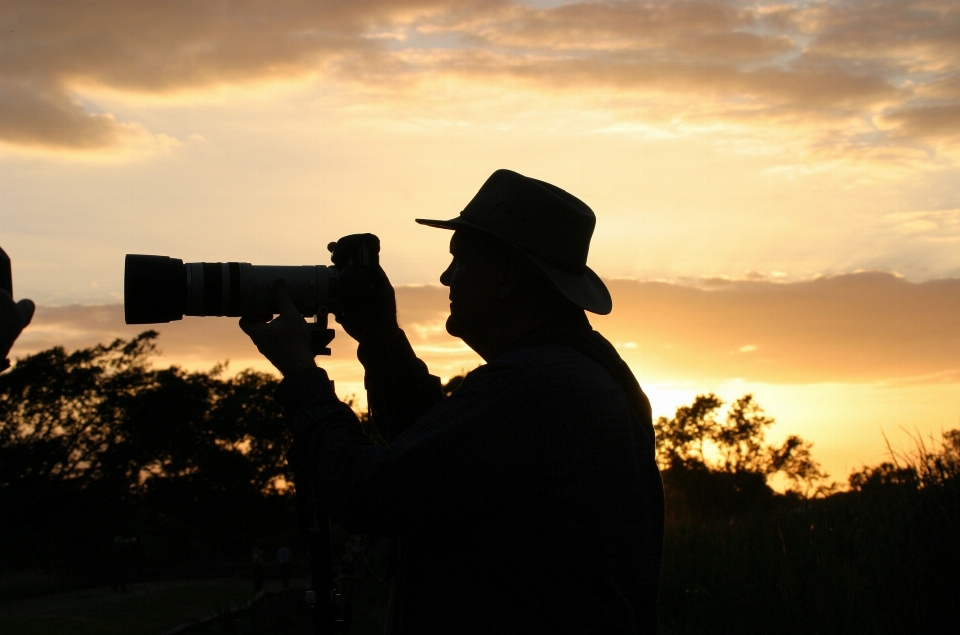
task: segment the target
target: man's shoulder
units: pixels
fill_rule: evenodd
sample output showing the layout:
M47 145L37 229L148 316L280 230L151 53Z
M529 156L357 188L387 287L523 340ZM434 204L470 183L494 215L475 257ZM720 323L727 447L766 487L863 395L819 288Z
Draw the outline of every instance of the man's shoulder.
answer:
M512 348L488 363L479 367L468 374L461 385L453 394L453 402L467 404L472 408L506 407L517 412L553 412L558 416L561 411L572 417L580 416L585 409L594 412L600 410L629 418L630 406L625 394L607 370L596 361L575 349L561 344L551 343Z
M577 368L587 370L597 370L603 373L603 368L598 362L569 346L557 343L549 343L515 347L506 351L491 363L513 366L523 369L539 367Z
M561 344L552 343L515 347L505 352L487 365L493 370L511 371L527 378L532 382L537 383L545 382L554 387L567 383L615 385L615 381L600 363L571 347Z

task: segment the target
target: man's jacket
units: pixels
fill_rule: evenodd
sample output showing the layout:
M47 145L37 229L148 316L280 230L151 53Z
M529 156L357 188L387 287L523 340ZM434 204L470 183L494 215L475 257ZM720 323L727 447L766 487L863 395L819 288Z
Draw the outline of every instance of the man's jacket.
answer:
M547 342L515 347L470 373L450 396L443 396L438 378L430 376L400 331L393 345L358 352L367 372L366 381L376 423L390 444L379 447L364 435L352 410L336 398L325 372L317 368L284 379L277 394L296 439L289 455L299 483L308 478L327 504L331 517L351 531L400 537L401 547L387 623L387 633L524 633L655 633L663 526L663 491L655 460L649 406L632 377L615 380L608 362L580 346Z

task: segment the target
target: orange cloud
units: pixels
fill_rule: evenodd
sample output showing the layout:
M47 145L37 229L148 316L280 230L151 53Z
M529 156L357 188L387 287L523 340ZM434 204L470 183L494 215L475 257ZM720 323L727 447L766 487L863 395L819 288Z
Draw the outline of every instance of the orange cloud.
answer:
M614 299L614 311L607 317L590 316L595 327L615 344L643 381L688 380L710 384L737 378L760 383L879 382L960 382L960 279L944 279L915 284L888 273L866 272L785 284L763 279L738 280L701 280L696 286L663 282L607 281ZM397 287L399 319L414 347L435 373L445 379L479 365L481 359L442 328L448 312L447 289L437 286ZM167 361L205 368L230 358L233 371L254 363L266 365L232 318L188 318L183 321L155 327L162 335L159 342ZM120 305L93 307L42 307L12 353L20 355L56 345L74 348L134 335L146 328L123 325ZM334 356L320 359L337 381L359 386L363 373L355 359L355 343L341 331L333 342Z
M699 288L665 283L622 281L610 282L616 308L610 318L594 320L597 328L612 340L637 343L636 353L624 352L635 365L657 375L664 373L672 378L741 379L758 382L783 383L906 381L957 381L960 377L960 330L955 317L960 309L960 279L944 279L915 284L888 273L866 272L792 283L750 280L740 281L713 280Z
M933 105L914 107L907 107L890 113L883 117L884 123L895 125L899 134L909 137L926 139L931 138L936 139L944 137L955 138L960 137L960 102L943 105Z
M98 148L117 144L124 130L111 116L87 113L79 104L72 101L59 89L46 85L28 82L0 81L0 139L10 143L29 146L36 145L81 149Z

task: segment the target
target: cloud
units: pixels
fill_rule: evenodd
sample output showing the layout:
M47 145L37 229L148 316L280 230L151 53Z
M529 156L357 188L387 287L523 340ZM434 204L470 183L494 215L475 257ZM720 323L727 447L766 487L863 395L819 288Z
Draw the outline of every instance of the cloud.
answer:
M10 143L25 145L46 145L65 148L88 149L114 145L119 142L124 129L109 115L100 115L88 113L78 104L72 101L57 88L37 83L2 81L0 85L0 138Z
M792 48L790 38L777 33L765 34L752 33L746 30L760 25L755 12L739 10L734 5L717 2L662 2L658 3L593 2L589 3L568 3L549 9L538 9L514 6L497 13L487 14L486 20L473 20L470 24L452 23L446 28L460 32L470 32L477 41L503 48L545 49L575 51L589 50L604 51L619 50L656 51L660 58L697 59L719 55L735 59L760 59L769 55L785 52Z
M960 137L960 102L943 105L934 105L903 108L884 115L882 119L885 124L894 126L898 134L909 138L928 139L936 140L942 138L954 140Z
M363 34L375 25L400 18L407 11L438 5L437 0L396 0L387 4L367 0L323 2L287 0L266 3L253 0L214 3L177 0L156 3L103 0L79 3L52 0L5 1L0 7L0 21L4 26L4 43L0 53L0 83L4 105L0 111L0 141L10 144L89 150L118 145L126 131L124 124L107 115L86 112L74 96L74 91L91 86L138 93L165 94L316 72L335 54L369 55L376 49Z
M804 33L815 36L808 49L811 56L824 59L847 60L859 65L875 63L898 68L909 73L925 72L934 73L934 77L955 76L951 73L960 58L960 9L955 4L926 0L843 0L838 2L811 3L806 10L798 10L795 14L797 23Z
M889 273L867 272L789 283L749 280L738 281L712 280L700 288L659 282L610 281L615 307L612 316L593 320L597 328L613 340L639 343L635 356L625 351L628 360L643 372L675 378L739 378L748 381L782 383L906 381L956 381L960 376L960 331L956 318L960 309L960 279L937 280L916 284Z
M960 242L960 209L943 210L900 212L888 214L885 219L897 235L900 242L906 240L917 241L927 246L931 243L955 243Z
M937 280L916 284L890 273L866 272L798 282L784 283L754 277L746 280L705 279L699 285L623 280L607 281L615 302L611 316L590 316L595 327L615 344L643 381L687 380L709 383L740 379L750 382L794 384L829 382L960 382L960 279ZM447 289L431 285L397 288L399 319L415 349L435 374L446 379L479 365L479 357L442 329L448 312ZM264 370L268 367L231 318L187 318L180 322L157 326L165 361L203 369L230 358L233 371L253 364ZM95 306L39 307L35 319L14 349L15 356L60 344L70 349L134 335L146 327L123 325L121 306ZM360 387L362 370L355 360L355 342L338 330L333 357L321 360L337 381Z
M695 285L664 282L624 280L607 280L615 304L610 316L589 316L595 328L615 344L643 381L685 380L714 383L735 379L761 383L878 382L936 382L960 380L960 278L911 283L891 273L865 272L790 283L753 276L743 280L709 279ZM436 324L447 316L446 288L427 286L416 289L398 288L398 300L402 324L416 349L454 345L444 331L415 328L420 324ZM455 372L458 358L422 354L430 364L444 363L448 373ZM478 361L473 357L460 364L468 369Z
M506 78L514 89L546 90L584 101L583 108L608 108L624 121L700 124L723 123L804 136L806 145L826 154L864 157L925 156L912 151L918 145L946 153L960 133L957 112L960 102L960 5L926 0L838 0L810 3L748 3L737 0L630 2L615 0L537 7L501 0L450 3L439 0L292 0L207 3L180 0L158 3L103 0L81 3L34 0L11 0L0 5L5 44L0 50L1 142L85 151L121 145L131 125L83 106L75 95L90 87L164 95L284 78L335 77L415 100L426 95L433 78L455 78L501 92Z

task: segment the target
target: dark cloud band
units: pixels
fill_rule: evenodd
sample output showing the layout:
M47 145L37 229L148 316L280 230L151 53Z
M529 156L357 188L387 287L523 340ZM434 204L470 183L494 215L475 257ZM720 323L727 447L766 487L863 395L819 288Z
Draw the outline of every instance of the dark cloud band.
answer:
M944 279L915 284L888 273L868 272L790 283L761 280L705 280L699 286L624 280L606 281L614 298L614 311L607 317L591 316L594 326L617 345L645 381L669 379L716 382L734 378L771 383L870 382L960 382L960 279ZM436 372L448 376L477 365L478 358L445 333L443 325L448 312L447 288L437 286L398 287L399 320L419 353ZM95 306L39 307L34 322L13 351L17 356L59 344L73 349L136 334L145 328L123 325L121 305ZM168 361L213 363L229 359L248 363L259 355L231 318L187 318L182 322L160 325L160 345ZM334 342L333 362L341 376L362 377L354 358L355 344L341 331Z

